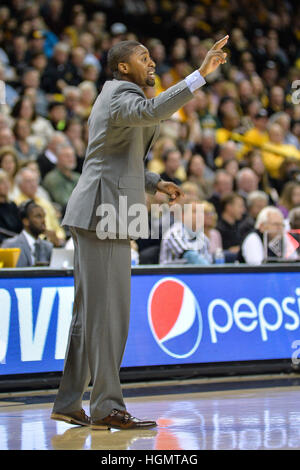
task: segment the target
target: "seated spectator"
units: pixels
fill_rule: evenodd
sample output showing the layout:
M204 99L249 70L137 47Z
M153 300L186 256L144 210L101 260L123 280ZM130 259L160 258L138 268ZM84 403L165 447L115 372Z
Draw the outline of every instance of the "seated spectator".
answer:
M80 35L84 32L86 31L87 24L87 20L86 13L83 11L75 11L77 12L73 12L71 22L71 24L63 29L63 36L67 36L69 40L69 41L72 45L74 47L78 46L79 40Z
M163 160L165 165L165 171L160 174L161 178L165 181L170 181L178 185L182 185L182 180L181 180L175 176L175 175L181 164L181 153L177 148L173 148L166 151L163 156Z
M216 228L218 217L214 205L206 201L202 201L204 212L204 232L209 240L209 252L213 257L218 250L223 250L222 239L220 232Z
M204 233L203 228L196 226L200 224L197 220L199 214L202 210L200 201L195 201L191 203L190 202L192 210L184 211L183 212L182 222L175 222L165 233L161 244L159 262L161 264L176 263L176 261L185 260L187 264L193 264L206 265L211 264L212 259L209 253L209 241Z
M70 57L70 61L76 68L76 69L81 82L82 79L83 69L84 65L84 61L86 54L86 52L84 48L80 46L76 46L72 48Z
M202 155L204 159L207 166L212 170L216 170L216 166L215 161L216 158L219 153L219 146L215 140L215 132L213 129L205 128L202 133L201 144L194 146L193 151Z
M77 85L80 80L76 67L69 61L70 46L62 41L55 44L53 51L53 56L49 59L43 75L41 79L41 88L47 93L51 95L56 94L60 94L66 85Z
M40 89L44 92L42 89L41 83L44 72L47 65L48 61L47 57L44 52L35 52L32 56L30 60L30 64L34 69L38 70L40 77Z
M300 175L300 160L298 160L294 158L287 157L282 163L279 169L279 177L280 179L276 181L276 183L277 193L281 194L286 184L291 181L299 181ZM278 202L279 197L278 195L276 202Z
M245 212L245 207L244 200L241 196L236 193L230 193L223 197L221 201L221 216L217 224L216 229L220 232L222 239L223 249L235 254L239 252L241 241L242 241L238 226L239 226L239 222L242 218Z
M241 159L244 154L252 150L252 147L257 147L261 148L261 146L269 140L267 129L268 121L268 114L266 110L262 107L256 114L253 120L253 127L249 129L249 130L245 132L243 140L244 144L242 148L240 154Z
M282 163L285 159L289 157L293 157L298 160L300 160L300 152L295 146L286 144L284 142L284 132L282 128L279 124L275 123L270 125L268 129L269 137L269 142L265 143L262 148L262 155L265 166L271 178L275 179L275 180L279 178L279 170Z
M80 174L74 171L77 162L73 146L68 145L58 147L57 152L57 160L56 167L47 174L43 180L42 184L49 194L53 201L61 206L63 213L71 194L77 183L80 176Z
M38 176L35 172L27 168L22 168L16 176L16 182L19 186L20 194L15 198L14 202L18 205L30 199L32 199L45 210L46 224L46 237L56 246L62 246L65 242L65 232L59 222L54 205L47 200L38 196L37 197L38 183L39 181Z
M287 219L290 210L296 207L300 206L300 182L290 181L284 187L279 199L277 207L279 208L282 213L284 218Z
M80 105L80 98L81 94L79 88L74 86L67 86L63 89L63 93L64 99L63 104L65 109L64 114L66 113L66 116L64 118L65 121L71 118L75 117L79 115Z
M289 213L289 229L294 230L300 230L300 207L294 207Z
M239 230L242 240L246 237L247 234L254 230L255 223L257 216L261 210L269 204L269 199L267 194L261 191L257 190L256 191L250 192L247 197L246 201L247 213L246 217L240 222L239 226Z
M216 117L210 112L209 107L209 98L207 93L206 93L200 88L194 92L195 96L195 110L197 113L199 121L203 130L207 130L211 131L213 136L215 137L214 129L217 129L218 123ZM214 141L215 144L215 138Z
M182 182L181 188L184 193L184 197L182 201L183 204L189 203L191 201L197 200L201 200L199 186L194 182L188 180L183 183Z
M78 112L79 116L83 119L87 119L89 116L93 105L97 96L97 89L94 83L90 81L84 81L80 83L78 87L80 92L80 95L78 107Z
M250 168L242 168L238 173L236 177L236 192L246 200L249 193L258 190L258 178L255 172Z
M267 206L258 214L255 225L255 229L247 235L242 244L240 252L238 257L239 261L254 265L259 265L270 258L283 257L283 249L282 251L284 228L284 223L282 214L278 208L271 206ZM264 237L266 237L268 247L264 248Z
M41 198L44 199L49 200L47 201L51 202L51 198L49 194L41 185L41 173L40 175L39 167L36 161L37 160L27 160L20 163L20 169L22 168L26 168L30 169L35 173L36 173L38 180L38 187L36 195ZM19 188L18 190L18 195L19 193Z
M49 122L51 123L53 131L64 131L65 127L66 127L66 123L68 116L66 107L64 103L58 101L54 101L49 104L48 109L48 114Z
M238 154L238 150L237 145L236 143L230 140L228 140L228 141L219 146L219 151L218 155L215 160L215 164L217 168L221 168L224 164L226 162L229 160L236 159Z
M46 35L44 31L40 30L33 30L27 39L28 41L28 51L29 61L35 53L45 52L45 45Z
M83 137L84 127L80 119L78 118L73 118L67 121L64 133L70 142L71 142L76 154L77 165L76 166L75 171L81 173L86 151L86 143Z
M212 192L212 183L209 182L207 177L206 170L208 170L210 176L211 171L206 166L204 160L201 155L197 154L193 154L188 163L186 171L188 181L196 183L198 185L200 194L200 199L205 199L211 196Z
M225 195L230 194L233 190L233 177L228 173L224 170L221 169L216 171L213 186L213 195L207 200L215 206L219 218L221 214L221 200Z
M283 88L279 86L276 85L271 87L269 94L269 104L267 109L269 116L271 116L276 113L281 112L283 112L284 108L285 98L285 94Z
M38 152L38 148L33 144L29 142L29 138L31 134L31 129L29 121L23 118L17 118L13 127L13 131L15 136L15 147L18 153L20 159L24 160L29 159L36 159Z
M236 177L239 171L239 163L237 159L229 159L231 160L227 160L222 166L222 170L223 169L233 177L234 181L234 189L236 189Z
M95 83L97 87L98 90L100 86L99 83L99 78L100 72L98 68L95 64L89 63L85 64L84 63L82 70L82 81L89 81Z
M89 32L86 31L80 35L79 39L79 43L78 45L84 48L86 52L86 54L84 60L84 65L92 65L96 67L99 71L100 73L101 69L101 65L100 62L98 58L95 54L95 44L96 40L93 34Z
M46 229L45 218L45 213L42 207L37 204L31 199L20 206L20 215L24 228L20 234L12 238L5 240L2 244L2 248L20 248L21 252L17 263L17 267L24 267L49 265L53 246L49 241L40 239L40 235L45 233Z
M223 127L217 129L216 132L216 142L221 145L225 143L229 140L230 140L233 132L236 132L240 124L240 118L239 114L236 110L232 110L227 112L223 114L222 121Z
M8 192L9 199L13 200L16 195L17 195L19 191L17 186L15 183L15 177L19 168L19 163L18 156L16 150L13 146L4 146L0 148L0 168L6 172L9 184L9 194Z
M300 150L300 146L299 142L297 138L291 131L291 116L286 112L280 112L273 114L270 118L270 123L277 123L282 127L284 134L284 143L286 144L295 146L298 150Z
M0 128L0 148L4 146L12 146L14 147L15 142L15 138L13 133L11 129L7 126L2 126L4 127Z
M258 178L258 189L264 192L268 195L269 199L269 205L275 204L278 200L278 194L277 190L273 187L271 185L269 176L264 164L260 150L253 150L246 155L246 160L247 164L255 173Z
M68 139L64 133L59 131L55 131L49 140L44 152L40 154L37 158L37 162L39 166L41 176L42 180L48 172L55 168L57 161L57 150L58 146L68 143Z
M147 163L147 168L148 170L159 174L163 172L165 167L162 157L167 150L176 148L176 139L172 137L164 136L166 135L161 135L154 144L152 149L150 150ZM176 176L183 181L186 175L184 170L184 177L179 177L177 172ZM178 171L182 169L180 167Z
M27 90L32 89L34 90L34 98L35 110L38 115L45 117L47 116L47 112L48 102L47 97L44 91L40 87L40 74L39 70L32 67L27 67L24 71L21 78L22 94L25 95Z
M30 122L31 128L31 135L28 139L29 143L34 144L39 150L45 147L47 141L53 133L52 127L48 120L41 116L37 116L34 105L31 99L27 96L22 96L16 103L12 109L11 113L12 119L13 117L15 122L18 118L23 118Z
M15 69L17 75L21 74L28 64L29 55L28 50L28 43L26 35L21 32L17 30L11 39L10 47L9 48L8 53L11 66Z
M5 239L13 236L21 232L22 228L23 228L18 209L15 203L9 200L8 193L9 195L9 188L10 188L8 176L4 170L0 169L0 243Z

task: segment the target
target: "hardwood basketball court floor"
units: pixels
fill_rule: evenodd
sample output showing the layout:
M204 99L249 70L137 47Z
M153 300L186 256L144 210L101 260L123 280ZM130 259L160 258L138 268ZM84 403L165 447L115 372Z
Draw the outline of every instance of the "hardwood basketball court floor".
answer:
M217 378L182 381L161 382L123 385L123 389L128 411L136 417L155 419L159 423L157 428L142 431L138 430L119 431L121 430L98 431L51 420L50 415L56 390L48 390L32 392L0 393L0 450L190 450L293 450L300 449L300 377L296 374L279 376L254 376L230 378ZM88 391L83 402L85 410L89 415Z

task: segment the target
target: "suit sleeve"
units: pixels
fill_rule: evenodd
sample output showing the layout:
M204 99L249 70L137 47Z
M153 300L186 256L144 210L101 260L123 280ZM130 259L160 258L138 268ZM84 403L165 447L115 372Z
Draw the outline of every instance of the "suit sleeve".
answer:
M148 171L150 170L145 169L144 171L145 179L145 188L146 192L151 194L155 194L157 190L157 185L161 178L160 177L158 174Z
M194 97L194 96L186 82L183 80L161 93L156 98L147 99L142 92L139 92L137 86L129 82L124 82L116 89L111 98L110 110L111 124L117 126L151 126L157 124L161 121L169 118L179 109Z

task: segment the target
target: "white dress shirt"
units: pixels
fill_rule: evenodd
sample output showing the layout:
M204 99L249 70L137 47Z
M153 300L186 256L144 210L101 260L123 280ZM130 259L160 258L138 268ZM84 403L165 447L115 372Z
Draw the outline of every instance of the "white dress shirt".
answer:
M185 81L189 88L191 92L193 92L204 85L206 82L198 70L196 70L185 78Z
M260 265L263 261L265 256L263 243L261 239L257 233L253 232L246 236L244 241L241 246L242 254L247 264L256 265Z
M35 258L35 244L37 240L25 230L22 231L29 245L31 252L32 264L34 265L36 261Z

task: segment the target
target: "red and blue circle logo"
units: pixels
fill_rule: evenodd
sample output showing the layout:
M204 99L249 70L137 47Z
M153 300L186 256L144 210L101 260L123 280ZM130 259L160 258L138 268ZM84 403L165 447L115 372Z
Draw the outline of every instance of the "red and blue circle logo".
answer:
M183 282L176 278L168 277L160 280L153 286L148 299L148 320L154 338L161 349L167 354L175 358L186 358L192 355L197 349L201 341L203 328L200 307L191 289Z

